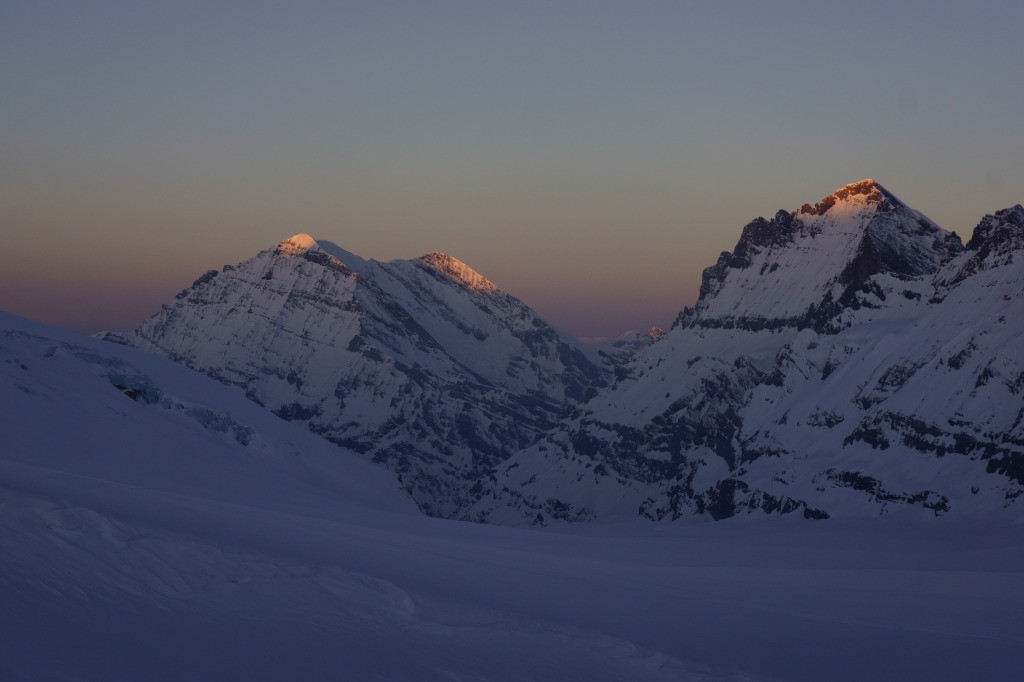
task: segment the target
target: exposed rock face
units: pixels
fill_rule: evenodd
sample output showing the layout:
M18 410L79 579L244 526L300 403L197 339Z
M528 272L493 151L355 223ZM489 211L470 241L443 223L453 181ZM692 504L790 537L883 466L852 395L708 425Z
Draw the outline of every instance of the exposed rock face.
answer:
M862 196L865 204L888 202L892 204L900 204L899 200L871 178L844 186L814 205L804 204L798 213L818 216L823 215L838 202L846 201L852 197Z
M1012 265L1015 257L1020 258L1019 253L1024 247L1024 207L1018 204L1013 207L998 211L994 214L985 216L975 229L972 237L967 246L970 255L955 273L940 280L942 290L954 286L965 279L986 269Z
M526 306L453 257L435 252L411 261L369 262L307 235L297 235L243 263L208 272L127 337L130 343L172 358L244 390L247 396L285 419L306 422L311 431L398 471L406 489L428 514L453 516L475 499L474 491L494 468L516 451L533 443L570 409L609 381L609 373L572 340L559 334Z
M699 300L659 342L640 352L615 385L584 406L568 425L506 462L467 518L504 523L548 523L560 519L676 519L696 515L717 519L748 513L795 513L811 519L901 511L931 515L992 512L1017 503L1024 482L1024 210L1019 205L983 218L967 248L872 180L846 186L815 205L749 223L735 249L705 271Z

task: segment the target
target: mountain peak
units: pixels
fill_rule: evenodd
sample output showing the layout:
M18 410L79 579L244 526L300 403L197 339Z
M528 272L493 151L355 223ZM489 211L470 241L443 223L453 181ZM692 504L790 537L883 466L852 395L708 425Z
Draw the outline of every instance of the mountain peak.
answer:
M823 215L836 204L843 203L863 203L867 204L888 202L897 205L903 205L899 200L874 179L868 178L843 186L814 205L804 204L798 213L814 215Z
M450 277L473 291L486 292L495 291L498 287L460 260L446 253L440 252L433 252L421 256L418 260L433 269Z
M304 233L299 233L279 243L278 250L285 253L299 253L309 251L320 250L318 242L308 234Z
M704 270L698 301L694 308L685 310L676 323L706 326L739 326L751 329L812 326L819 331L828 328L829 321L845 309L860 307L858 295L872 276L885 272L904 279L932 274L963 249L958 237L941 229L923 215L911 209L872 178L845 185L814 205L806 204L794 213L780 210L773 219L757 218L745 227L733 252L723 252L716 264Z

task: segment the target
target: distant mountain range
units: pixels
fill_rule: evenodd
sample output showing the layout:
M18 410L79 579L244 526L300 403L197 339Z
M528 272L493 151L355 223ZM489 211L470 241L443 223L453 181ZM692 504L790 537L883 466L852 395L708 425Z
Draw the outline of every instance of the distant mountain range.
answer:
M514 525L596 520L726 518L743 513L796 514L810 519L887 514L989 514L1018 503L1024 484L1024 210L1020 205L983 217L967 246L871 179L845 186L819 202L748 223L735 248L705 270L697 304L681 312L671 330L632 335L605 349L587 347L554 329L527 306L448 254L385 262L362 259L326 241L299 234L237 265L209 271L135 330L104 337L166 356L232 385L271 411L397 472L406 492L430 515Z

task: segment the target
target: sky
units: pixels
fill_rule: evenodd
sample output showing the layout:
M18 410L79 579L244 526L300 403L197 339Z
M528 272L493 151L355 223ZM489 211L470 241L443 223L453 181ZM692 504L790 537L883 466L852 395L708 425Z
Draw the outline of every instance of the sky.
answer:
M983 215L1024 201L1024 58L1019 37L1024 11L1020 2L774 2L388 2L72 2L5 0L0 15L0 309L85 332L133 327L208 269L239 262L299 231L328 240L364 257L387 260L443 250L461 259L567 332L585 338L614 337L629 329L666 326L696 297L701 270L734 246L745 223L817 200L848 183L872 176L911 206L966 238Z

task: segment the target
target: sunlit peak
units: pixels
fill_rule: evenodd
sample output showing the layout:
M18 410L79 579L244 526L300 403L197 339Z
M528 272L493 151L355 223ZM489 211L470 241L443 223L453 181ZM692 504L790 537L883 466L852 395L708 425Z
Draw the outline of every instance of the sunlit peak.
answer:
M461 261L445 253L435 252L423 255L420 260L452 278L472 290L489 292L498 289L494 284Z
M313 250L319 250L319 245L316 240L306 233L299 233L283 241L278 245L278 249L283 252L292 253L296 253Z

